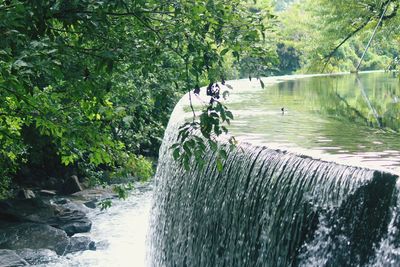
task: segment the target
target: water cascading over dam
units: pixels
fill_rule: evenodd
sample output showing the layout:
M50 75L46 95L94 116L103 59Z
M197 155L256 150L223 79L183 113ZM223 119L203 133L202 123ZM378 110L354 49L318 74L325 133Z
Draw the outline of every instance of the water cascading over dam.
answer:
M162 145L156 179L156 188L150 238L151 254L149 263L153 266L359 266L396 266L400 261L400 236L397 230L400 219L398 212L398 196L400 187L397 183L397 174L330 162L282 150L244 143L229 152L222 173L216 169L216 154L210 150L204 155L205 167L199 168L194 161L189 172L173 159L170 147L176 141L182 108L179 104L173 114Z

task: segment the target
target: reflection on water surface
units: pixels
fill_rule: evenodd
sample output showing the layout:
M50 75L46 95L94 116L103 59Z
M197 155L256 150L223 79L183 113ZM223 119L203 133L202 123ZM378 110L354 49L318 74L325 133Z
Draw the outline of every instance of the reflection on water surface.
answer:
M229 108L233 110L235 117L230 130L240 140L282 149L287 149L324 159L338 161L346 164L366 166L372 168L389 169L400 174L400 136L398 132L400 128L400 91L399 80L390 73L375 72L373 73L360 73L358 82L355 75L318 76L285 81L260 89L257 81L240 81L231 83L235 88L235 92L228 103ZM379 129L378 124L384 127Z

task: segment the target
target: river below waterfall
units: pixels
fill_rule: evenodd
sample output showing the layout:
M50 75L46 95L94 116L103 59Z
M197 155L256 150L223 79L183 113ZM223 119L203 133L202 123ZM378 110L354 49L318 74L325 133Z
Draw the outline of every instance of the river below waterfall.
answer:
M135 188L126 200L113 200L112 208L102 211L97 208L88 213L88 217L92 220L93 224L91 232L83 235L90 236L97 244L97 251L85 251L66 255L57 259L51 263L38 266L47 267L63 267L67 266L72 267L108 267L112 266L119 267L138 267L147 266L146 261L146 237L148 232L149 218L153 189L152 182L148 183L139 183L135 184Z

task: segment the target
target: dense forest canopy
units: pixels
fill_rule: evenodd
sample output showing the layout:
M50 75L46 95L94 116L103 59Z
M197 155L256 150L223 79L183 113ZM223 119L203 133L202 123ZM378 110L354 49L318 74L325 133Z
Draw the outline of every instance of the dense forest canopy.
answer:
M126 175L149 176L151 166L143 156L156 156L170 112L181 95L194 89L194 94L203 86L211 87L226 80L247 77L256 77L296 72L349 71L357 64L374 27L385 9L383 22L361 69L380 69L395 66L399 53L399 32L398 1L378 0L349 1L317 0L282 1L200 0L156 0L73 0L2 0L0 7L0 196L7 196L11 180L44 179L51 176L59 177L76 173L84 177L105 177ZM228 131L224 125L234 116L219 102L220 94L210 90L211 101L205 107L200 120L188 126L183 134L189 136L189 127L199 127L206 138ZM201 141L188 138L175 146L177 157L188 163L188 157L203 149Z

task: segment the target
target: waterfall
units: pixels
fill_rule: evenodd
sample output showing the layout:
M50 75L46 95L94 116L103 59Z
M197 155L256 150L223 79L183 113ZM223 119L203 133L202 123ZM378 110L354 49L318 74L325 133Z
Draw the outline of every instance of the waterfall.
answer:
M219 172L216 167L216 154L210 150L204 155L205 167L201 168L193 161L189 172L173 159L170 147L177 140L177 128L183 120L177 118L182 110L179 104L168 126L160 153L160 158L156 176L156 187L150 237L150 265L155 266L337 266L354 266L379 264L378 258L390 257L384 253L386 246L396 246L395 237L400 216L397 216L397 175L353 166L346 166L284 151L248 144L240 144L237 148L228 151L228 156L224 163L223 171Z
M382 239L376 249L376 257L372 261L370 265L375 267L386 266L399 266L400 260L400 234L399 230L400 222L400 199L398 196L400 192L400 181L398 181L396 185L396 189L393 196L395 203L391 208L391 221L390 221L387 233Z

